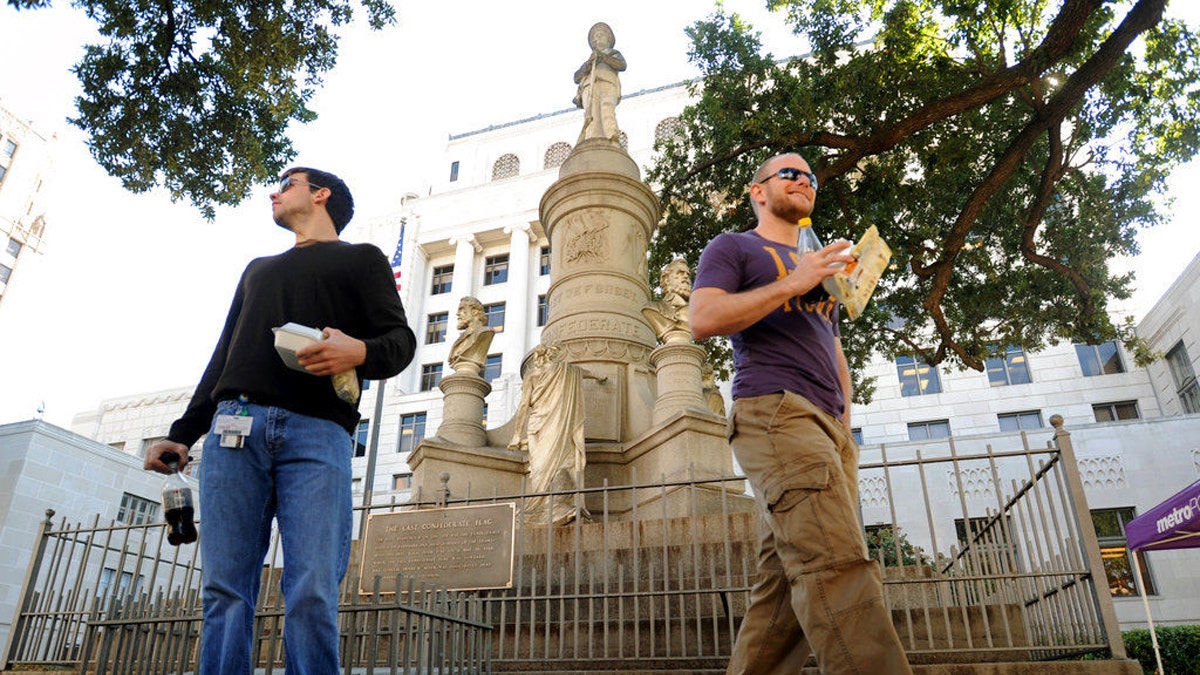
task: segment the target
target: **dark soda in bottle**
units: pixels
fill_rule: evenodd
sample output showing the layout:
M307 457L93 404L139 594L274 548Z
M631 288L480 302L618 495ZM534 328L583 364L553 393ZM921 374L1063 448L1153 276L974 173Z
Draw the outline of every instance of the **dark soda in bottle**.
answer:
M161 459L173 472L167 476L162 489L162 500L165 517L168 527L168 542L174 546L197 542L198 535L194 522L194 509L193 492L187 478L178 471L179 456L171 451L162 455Z

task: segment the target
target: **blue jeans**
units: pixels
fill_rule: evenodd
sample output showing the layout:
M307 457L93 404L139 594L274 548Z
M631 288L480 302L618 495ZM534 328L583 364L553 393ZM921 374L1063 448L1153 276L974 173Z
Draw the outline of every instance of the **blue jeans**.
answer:
M287 674L329 675L338 672L338 591L348 563L352 523L351 470L351 442L348 432L335 422L293 413L283 408L244 404L254 423L242 449L221 448L219 435L209 432L201 459L200 494L203 618L200 664L200 675L251 674L252 634L264 560L270 540L272 518L278 521L282 542L284 569L281 583L285 604L284 635ZM216 414L236 414L244 406L235 400L220 402Z

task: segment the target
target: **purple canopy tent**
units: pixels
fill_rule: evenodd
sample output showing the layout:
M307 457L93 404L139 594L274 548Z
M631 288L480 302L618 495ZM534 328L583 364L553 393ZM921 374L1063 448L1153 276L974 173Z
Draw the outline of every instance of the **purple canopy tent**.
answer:
M1153 508L1125 524L1125 534L1128 548L1133 552L1132 558L1135 582L1140 585L1142 574L1136 553L1140 551L1162 550L1200 547L1200 479ZM1160 651L1148 600L1144 589L1140 589L1149 625L1151 639L1156 658L1159 673L1163 672Z
M1200 547L1200 479L1152 509L1125 524L1125 534L1128 548L1133 551L1161 550Z

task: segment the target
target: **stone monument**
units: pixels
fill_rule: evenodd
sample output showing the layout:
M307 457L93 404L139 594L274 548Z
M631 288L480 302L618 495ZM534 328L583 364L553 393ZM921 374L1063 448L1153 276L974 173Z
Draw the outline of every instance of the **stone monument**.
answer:
M690 319L688 315L691 284L690 269L685 259L677 258L662 269L660 276L660 287L663 292L663 297L642 308L641 312L653 329L658 339L665 344L691 343Z
M704 350L692 343L687 313L691 274L684 260L672 261L658 277L663 297L653 301L647 266L648 244L660 219L658 199L642 181L637 165L620 144L616 116L624 59L607 24L599 23L588 32L591 55L574 76L579 87L576 104L585 110L579 139L539 204L540 220L550 240L551 281L547 294L548 317L539 346L524 359L521 413L503 427L484 430L479 420L486 383L474 371L467 347L451 349L454 374L442 379L446 400L445 417L436 437L422 442L409 458L415 482L423 491L434 491L440 472L449 472L455 485L502 494L591 486L648 483L667 478L724 478L734 474L726 437L726 423L706 400L701 377ZM586 516L588 504L551 504L548 523ZM713 486L713 504L719 504L724 492L741 495L742 486L724 482ZM618 512L644 499L628 492L630 503L611 505Z

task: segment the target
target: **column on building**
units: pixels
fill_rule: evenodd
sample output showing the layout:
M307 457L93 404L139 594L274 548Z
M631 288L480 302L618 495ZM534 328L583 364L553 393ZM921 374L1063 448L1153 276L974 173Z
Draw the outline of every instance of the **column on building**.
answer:
M455 247L455 255L454 270L450 293L454 300L453 306L450 311L447 335L447 342L452 344L461 332L457 328L455 313L459 299L466 296L473 296L475 292L475 280L474 276L475 262L475 256L482 251L482 247L472 233L449 238L449 244Z
M411 257L411 263L408 267L411 272L406 271L406 276L402 278L403 290L400 295L404 299L407 321L417 337L418 352L425 339L423 329L425 325L426 299L429 292L430 270L428 263L429 255L423 246L412 241L411 253L404 254L406 258ZM420 358L414 358L401 376L396 380L403 391L414 392L419 390L421 373ZM410 250L406 243L406 251Z
M456 247L455 257L454 272L452 283L452 295L457 298L473 295L475 290L474 279L474 268L475 256L482 251L482 247L472 234L466 234L449 239L449 243Z
M537 240L528 222L521 222L504 227L504 232L510 235L510 243L508 281L509 289L505 320L506 330L505 348L502 353L502 369L504 373L513 373L519 376L520 364L528 349L528 337L530 330L529 311L531 291L531 264L530 257L531 247Z

